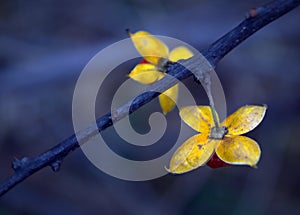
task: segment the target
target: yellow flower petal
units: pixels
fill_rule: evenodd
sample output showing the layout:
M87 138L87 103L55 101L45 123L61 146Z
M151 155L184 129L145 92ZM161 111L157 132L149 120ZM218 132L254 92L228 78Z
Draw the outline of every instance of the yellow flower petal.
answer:
M177 62L178 60L187 59L191 58L193 55L193 54L188 48L183 46L180 46L176 48L171 51L169 56L169 60L173 62Z
M211 129L214 125L213 119L210 107L208 106L189 106L181 108L180 112L180 116L181 118L184 122L195 130L199 132L209 134Z
M158 79L161 75L161 72L157 70L155 66L151 64L138 64L129 74L128 76L138 82L145 84L151 84L158 80Z
M240 108L235 112L228 117L222 124L222 126L226 126L228 130L228 134L231 135L240 135L248 132L254 129L263 120L267 107L265 106L260 106L248 105Z
M193 136L184 142L176 151L172 157L168 171L175 174L179 174L187 172L197 168L205 164L210 158L213 154L215 147L219 140L208 139L208 134L198 134Z
M261 152L259 145L252 139L249 138L244 136L225 136L216 147L216 153L219 158L223 161L230 164L241 165L249 165L253 167L255 167L260 158Z
M164 92L160 95L159 96L159 100L163 113L163 114L167 114L170 111L175 107L178 95L178 91L179 85L177 84L175 85Z
M147 32L143 31L139 31L133 34L130 33L130 36L133 42L135 47L140 54L149 62L155 65L158 65L161 58L167 59L169 54L169 50L167 46L160 40L156 38Z

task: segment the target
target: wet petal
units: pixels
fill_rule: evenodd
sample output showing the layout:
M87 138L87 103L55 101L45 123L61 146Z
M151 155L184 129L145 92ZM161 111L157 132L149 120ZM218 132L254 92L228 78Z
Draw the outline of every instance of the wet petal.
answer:
M158 65L160 59L165 58L163 59L167 59L169 54L169 50L167 46L163 42L147 32L143 31L138 31L138 32L131 34L130 32L130 36L133 42L135 47L140 54L149 62L155 65Z
M259 145L252 139L249 138L244 136L225 136L225 137L216 147L216 153L219 158L225 162L229 164L242 165L249 165L253 167L255 167L260 158L261 152Z
M228 130L228 134L231 135L240 135L248 132L252 130L259 125L259 124L263 119L267 108L268 107L264 106L247 105L240 108L235 112L228 117L222 124L222 126L226 126Z
M191 58L193 55L193 54L188 48L183 46L180 46L176 48L171 51L169 56L169 60L173 62L177 62L178 60L187 59Z
M167 114L170 111L175 107L178 95L179 84L178 86L178 83L160 95L159 96L159 100L163 113L163 114Z
M211 127L215 126L214 125L213 119L210 107L208 106L188 106L180 109L180 116L184 122L194 129L195 130L202 133L210 133Z
M175 174L179 174L187 172L195 169L201 166L205 165L205 164L210 158L213 154L215 147L215 146L219 140L208 139L208 135L206 134L198 134L193 136L187 140L177 149L172 158L170 162L170 166L168 170L168 171Z
M139 64L129 73L129 77L138 82L145 84L151 84L158 80L161 74L161 72L157 70L155 66L151 64L143 63L144 64Z

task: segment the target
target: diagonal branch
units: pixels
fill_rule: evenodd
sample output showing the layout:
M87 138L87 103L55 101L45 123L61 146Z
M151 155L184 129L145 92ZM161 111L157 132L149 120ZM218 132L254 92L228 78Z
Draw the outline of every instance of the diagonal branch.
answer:
M41 169L47 166L51 166L54 171L58 171L62 161L68 154L79 147L78 141L79 143L86 142L99 131L101 131L112 125L116 121L120 120L126 116L127 114L128 107L130 107L130 113L135 111L159 95L159 91L163 92L175 84L177 81L166 76L166 77L155 83L135 99L129 102L117 109L113 119L111 113L109 113L99 118L97 121L98 128L90 127L87 128L76 135L74 134L49 150L33 158L23 158L19 160L15 160L12 165L15 171L13 175L6 179L0 186L0 196L4 195L4 194L31 175L37 172ZM295 8L300 4L300 0L277 0L268 4L249 11L245 19L237 26L214 43L207 49L201 53L204 55L214 68L224 56L257 31L278 18ZM182 80L193 75L190 71L178 63L173 63L168 68L168 73L177 79ZM199 62L195 61L195 57L185 61L184 65L190 68L195 67L200 67Z

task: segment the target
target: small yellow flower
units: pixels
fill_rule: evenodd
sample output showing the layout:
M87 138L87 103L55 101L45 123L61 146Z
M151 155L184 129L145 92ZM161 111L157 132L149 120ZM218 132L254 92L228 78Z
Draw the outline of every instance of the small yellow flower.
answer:
M180 110L180 116L185 123L200 133L191 137L182 144L176 151L171 159L168 171L175 174L181 174L195 169L206 164L215 153L222 161L228 164L241 165L247 165L255 167L260 158L261 152L259 145L254 140L244 136L238 136L253 130L263 120L266 110L266 106L260 106L248 105L240 108L223 121L220 126L226 130L225 137L218 139L214 139L210 137L212 131L215 127L211 109L209 106L191 106L185 107Z
M138 82L145 84L151 84L161 79L166 75L164 71L168 61L177 62L178 60L187 59L193 56L193 53L187 48L183 46L178 47L174 49L170 52L167 46L163 42L147 32L143 31L139 31L133 34L129 33L134 45L138 52L142 55L146 62L138 64L134 69L130 72L129 77ZM178 95L178 83L163 93L159 96L159 100L163 113L166 114L174 108Z

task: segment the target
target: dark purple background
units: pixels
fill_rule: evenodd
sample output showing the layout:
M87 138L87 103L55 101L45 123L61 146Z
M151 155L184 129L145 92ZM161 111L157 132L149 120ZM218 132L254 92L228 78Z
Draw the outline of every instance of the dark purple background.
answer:
M137 214L170 214L174 215L189 214L289 214L300 214L300 174L299 169L300 147L300 73L299 69L300 37L299 19L300 15L298 8L263 29L225 57L216 69L225 90L229 114L244 104L265 104L269 106L266 117L260 126L248 135L257 140L262 148L262 158L256 170L246 167L232 167L215 170L204 167L190 173L179 176L168 175L152 181L142 182L128 182L113 178L99 171L88 161L80 150L73 153L64 161L61 171L54 173L48 168L41 170L0 199L0 215L23 214L29 215L42 214L46 215L59 214ZM35 156L72 134L71 104L74 87L80 72L93 55L108 45L126 37L125 29L140 30L147 30L153 33L177 38L186 42L201 50L238 24L244 17L248 9L266 3L262 0L248 1L227 0L221 1L196 0L180 1L142 1L130 0L108 1L85 0L37 1L11 0L0 2L0 153L0 179L3 180L13 172L10 166L14 157ZM104 112L98 111L100 115L108 111L109 93L102 108ZM144 108L159 110L157 100ZM169 120L179 120L176 111L168 116ZM120 78L125 78L129 68L120 73ZM105 135L111 135L109 129ZM185 82L192 83L192 79Z

